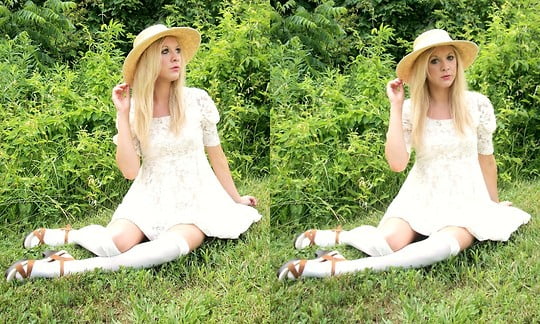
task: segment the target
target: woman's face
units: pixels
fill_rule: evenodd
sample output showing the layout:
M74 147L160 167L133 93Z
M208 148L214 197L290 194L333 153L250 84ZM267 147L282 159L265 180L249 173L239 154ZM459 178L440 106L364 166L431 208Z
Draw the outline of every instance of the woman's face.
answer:
M180 76L181 66L180 62L181 58L180 49L177 39L174 37L168 36L163 41L161 45L161 50L160 54L161 60L161 67L158 79L159 80L171 82L178 80L179 76Z
M456 77L457 61L454 48L451 46L441 46L435 48L429 58L428 63L428 83L431 88L449 88L453 83Z

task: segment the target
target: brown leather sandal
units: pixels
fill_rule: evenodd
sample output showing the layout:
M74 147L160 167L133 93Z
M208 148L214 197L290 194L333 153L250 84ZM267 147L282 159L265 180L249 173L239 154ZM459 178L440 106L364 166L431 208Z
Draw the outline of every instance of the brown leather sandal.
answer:
M304 259L297 260L293 260L285 263L278 271L278 280L282 280L287 278L295 280L302 276L305 267L308 260ZM331 275L334 276L335 274L335 263L347 260L337 251L317 251L317 258L309 261L322 262L331 262ZM293 278L289 278L288 273L292 274Z
M6 272L6 280L9 281L16 279L22 280L30 278L36 260L21 260L14 263L10 266ZM60 262L60 270L59 275L60 277L64 275L64 262L75 260L65 249L60 251L48 251L43 254L47 257L42 261L51 262ZM21 278L17 278L16 276L17 272Z
M301 242L304 238L308 238L310 242L308 246L311 246L316 245L315 240L315 238L317 230L313 229L311 229L299 235L295 240L294 244L296 249L302 249L305 247L302 247ZM335 232L335 244L338 245L339 243L339 236L340 234L343 230L341 225L340 225L336 228L332 230Z
M45 228L40 228L36 230L35 230L26 236L23 242L23 247L27 249L44 244L45 244L44 239L44 237L46 230ZM72 228L70 224L67 224L64 228L60 228L62 231L63 229L65 233L64 238L64 244L68 244L68 234L69 232ZM34 237L38 238L39 242L37 245L32 245L32 240Z
M335 265L338 261L339 262L347 260L336 251L332 251L332 252L323 255L320 257L324 260L320 262L326 262L330 261L332 263L331 266L331 276L334 276L335 274Z

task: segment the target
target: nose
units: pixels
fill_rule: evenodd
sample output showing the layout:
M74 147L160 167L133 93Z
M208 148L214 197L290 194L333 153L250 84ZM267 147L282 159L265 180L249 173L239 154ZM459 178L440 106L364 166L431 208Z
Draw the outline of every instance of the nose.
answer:
M443 61L442 65L441 67L442 71L446 71L450 69L450 66L448 62Z
M172 61L174 62L178 62L180 58L180 55L182 54L175 52L177 51L173 51L171 58Z

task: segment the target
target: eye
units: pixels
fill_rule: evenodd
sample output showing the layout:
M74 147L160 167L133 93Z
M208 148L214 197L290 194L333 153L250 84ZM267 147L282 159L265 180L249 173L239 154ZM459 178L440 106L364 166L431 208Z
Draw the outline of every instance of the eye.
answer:
M435 64L439 63L439 59L438 58L434 58L430 60L430 64Z
M455 59L455 56L451 54L452 55L448 55L447 60L452 61Z
M181 50L178 46L176 49L176 53L179 54L180 54Z
M161 54L168 54L169 53L169 49L168 48L164 48L163 50L162 48Z

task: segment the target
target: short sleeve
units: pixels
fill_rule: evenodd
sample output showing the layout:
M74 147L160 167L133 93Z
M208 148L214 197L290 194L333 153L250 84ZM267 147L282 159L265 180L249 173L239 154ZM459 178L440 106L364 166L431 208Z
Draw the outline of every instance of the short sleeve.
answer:
M140 143L136 136L135 137L133 129L131 129L132 137L133 144L137 155L142 156L141 152ZM118 134L117 134L113 136L113 141L115 145L118 145ZM133 114L133 110L131 110L130 113L130 124L133 120L132 121ZM118 130L118 116L117 116L115 124L116 126L117 132Z
M412 130L411 113L410 100L406 100L403 105L402 114L402 124L403 134L407 152L410 154L411 152L412 142L411 138Z
M494 132L496 128L496 120L493 107L489 99L482 95L478 94L477 105L478 112L479 114L477 132L477 143L478 153L484 155L488 155L493 154L494 150L492 138Z
M203 133L203 142L204 146L216 146L220 144L219 136L216 124L219 122L220 118L218 111L215 104L211 98L206 91L201 91L197 99L201 112L202 117L201 120L201 125Z

